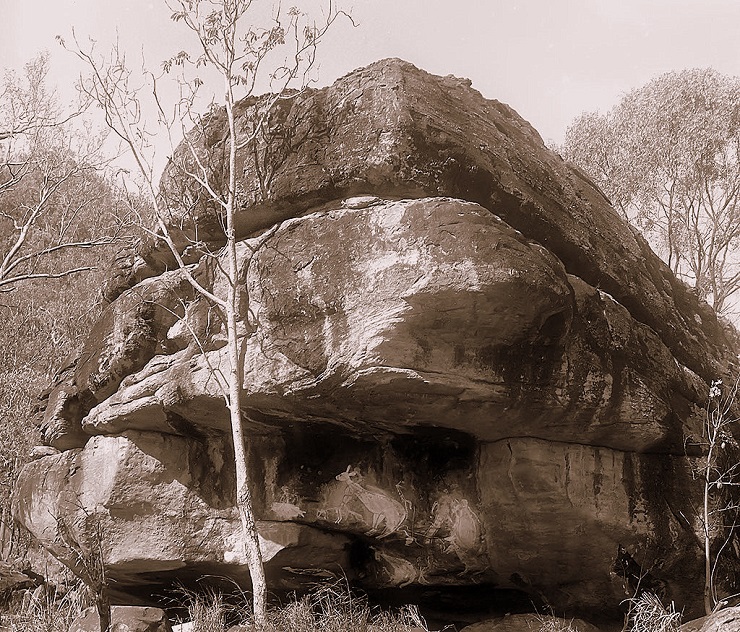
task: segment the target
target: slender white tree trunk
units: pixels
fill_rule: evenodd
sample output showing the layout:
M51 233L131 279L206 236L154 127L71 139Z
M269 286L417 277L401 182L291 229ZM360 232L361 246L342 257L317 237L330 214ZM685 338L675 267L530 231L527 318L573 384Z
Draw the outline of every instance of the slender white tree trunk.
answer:
M266 581L252 501L247 437L241 411L244 376L243 360L247 342L253 331L243 304L250 301L245 279L240 277L235 224L237 179L236 152L241 142L244 147L256 136L238 137L234 116L235 90L252 96L259 75L281 86L267 99L262 118L258 113L258 123L264 123L272 105L287 95L286 91L294 80L303 78L302 88L307 86L308 70L313 67L316 45L339 14L350 17L342 11L337 11L330 0L325 24L319 28L309 23L302 27L302 12L290 10L284 23L276 17L269 28L243 24L254 0L173 0L173 21L182 21L198 38L201 52L195 60L183 51L164 64L167 71L174 66L213 66L224 80L226 111L229 129L229 160L225 191L213 180L209 160L202 160L198 149L185 137L193 165L186 159L181 166L194 183L203 188L225 217L225 274L228 289L226 298L216 295L194 278L168 228L168 210L164 208L152 176L153 170L145 150L149 133L140 121L141 106L136 89L130 87L129 74L118 48L114 48L115 62L109 66L99 64L94 54L81 51L76 41L76 54L92 68L92 76L83 85L84 92L104 108L108 124L128 145L144 179L159 229L179 268L195 290L223 312L226 329L229 369L219 375L219 385L225 380L224 397L229 411L234 451L236 479L236 504L243 532L242 541L251 576L254 598L254 621L259 631L266 626ZM183 79L180 85L182 98L175 111L186 114L180 122L187 122L192 116L199 79L194 78L189 82ZM270 52L288 43L295 49L282 66L279 62L272 72L259 71L263 63L269 66ZM161 106L155 83L154 95L160 121L170 136L178 114L171 122ZM256 175L265 196L265 181L255 160ZM252 134L259 132L258 124ZM209 150L205 142L202 149Z
M266 621L266 581L253 508L248 467L249 461L245 443L245 431L240 409L241 399L241 379L239 343L236 337L236 315L230 303L227 315L229 334L229 355L230 365L228 379L230 420L234 449L236 476L236 502L243 533L243 543L253 588L253 606L255 623L258 629L263 629Z
M712 614L714 607L712 572L711 547L711 535L710 508L711 470L713 463L713 455L715 436L713 429L708 426L709 448L705 472L703 500L704 540L704 557L705 571L704 594L704 604L706 615Z
M241 409L243 373L241 346L246 343L247 331L240 333L237 324L242 291L241 283L247 281L240 279L235 228L236 156L237 140L233 109L234 101L231 77L226 73L226 109L230 133L229 146L229 165L226 213L226 246L228 262L228 290L226 310L226 322L230 368L228 374L228 401L235 459L236 481L236 503L242 526L244 547L252 583L254 620L258 630L264 629L266 622L266 603L267 589L263 563L253 509L250 484L248 452L245 445L245 432Z

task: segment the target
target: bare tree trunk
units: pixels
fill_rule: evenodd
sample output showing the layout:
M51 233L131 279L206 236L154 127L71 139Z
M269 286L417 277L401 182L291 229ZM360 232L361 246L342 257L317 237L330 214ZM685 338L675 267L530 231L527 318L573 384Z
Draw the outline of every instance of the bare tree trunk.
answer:
M705 523L704 545L705 582L704 583L704 602L705 612L708 616L713 610L712 587L711 556L710 544L709 525ZM704 501L704 516L705 522L708 520L708 489L705 484Z
M254 603L253 607L255 623L258 629L263 629L266 621L266 581L256 525L253 510L249 476L249 461L245 443L245 434L241 410L241 371L238 335L234 305L230 300L227 309L227 320L230 367L228 377L229 403L230 419L234 450L236 477L236 503L243 531L243 543L252 583Z
M713 589L712 573L710 521L710 507L711 469L713 465L713 455L715 436L711 427L707 428L709 444L709 451L707 457L707 463L705 471L703 497L704 542L704 563L705 567L704 596L704 605L707 616L712 613L714 608Z
M103 585L96 590L95 601L99 618L100 632L108 632L111 628L111 607L107 587L106 585Z
M228 266L228 291L225 311L230 365L228 376L228 399L235 460L237 496L236 503L242 526L244 547L252 583L254 620L258 630L264 629L266 622L266 601L267 591L265 574L253 509L249 475L249 461L245 443L244 425L241 413L241 393L243 377L242 356L239 345L247 343L236 327L240 304L241 288L234 221L236 181L236 149L237 141L233 109L234 100L230 75L226 87L226 109L230 132L229 185L226 208L226 230Z
M242 542L250 573L254 598L254 623L258 630L265 628L267 587L252 502L246 432L242 416L243 356L248 339L254 332L241 302L250 300L245 280L240 278L234 217L237 209L237 147L244 147L255 138L273 106L282 98L291 98L300 92L286 92L295 80L302 81L301 89L308 85L308 72L314 65L316 46L336 18L347 13L336 10L330 0L325 23L321 26L303 22L302 12L291 8L284 23L276 15L267 29L243 23L250 15L251 0L178 0L172 4L179 8L172 16L173 21L182 21L197 36L201 53L193 60L184 52L165 62L165 71L174 66L213 66L224 80L224 94L229 133L228 189L223 192L221 174L212 174L210 161L203 157L184 128L188 119L192 120L195 95L201 82L197 77L179 84L189 96L181 100L175 110L186 115L180 119L192 163L189 167L187 158L182 164L183 172L205 191L225 219L226 259L224 275L228 288L226 299L211 292L193 277L170 233L167 224L168 210L164 208L153 179L151 162L140 139L150 137L139 119L141 110L137 90L130 90L123 60L115 47L116 64L107 68L98 64L96 58L77 47L76 54L92 68L93 74L83 90L104 108L108 123L130 148L145 182L160 233L183 274L198 293L222 310L226 326L229 367L225 375L219 371L218 378L229 412L234 451L236 479L236 505L242 528ZM244 139L239 139L234 119L235 89L244 97L253 95L258 77L264 75L272 89L274 84L280 86L266 100L263 114L258 113L252 134L243 130ZM279 61L272 71L261 71L262 64L272 64L271 51L288 43L295 48L282 65ZM156 107L170 137L178 117L169 122L154 87ZM255 170L263 196L267 194L265 172L260 170L260 161L255 157Z
M7 507L3 507L2 516L0 516L0 559L8 559L10 555L10 550L9 543L10 545L9 530L7 526L10 519L9 513Z

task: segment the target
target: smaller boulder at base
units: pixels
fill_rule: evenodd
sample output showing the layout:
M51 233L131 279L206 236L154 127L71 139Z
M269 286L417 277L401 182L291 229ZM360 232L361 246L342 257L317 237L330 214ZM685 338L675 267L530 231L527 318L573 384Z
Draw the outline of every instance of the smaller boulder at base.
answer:
M172 632L166 613L162 609L154 607L130 606L111 606L111 632ZM70 627L69 632L99 632L100 628L99 618L96 607L90 607L74 620Z
M736 606L717 611L706 617L685 623L680 629L680 632L740 632L740 607Z
M34 579L27 575L11 563L0 560L0 593L21 589L34 584Z
M519 614L515 615L508 615L502 618L483 621L463 628L462 632L534 632L542 630L561 630L571 632L600 632L599 628L580 619L564 619L549 615L531 614Z

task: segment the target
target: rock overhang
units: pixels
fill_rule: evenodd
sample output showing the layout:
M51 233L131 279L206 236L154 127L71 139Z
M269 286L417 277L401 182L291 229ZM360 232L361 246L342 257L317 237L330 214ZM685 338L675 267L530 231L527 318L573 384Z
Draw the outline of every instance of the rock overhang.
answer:
M416 200L382 201L363 209L335 208L285 222L250 260L249 286L251 313L260 326L247 346L245 400L258 419L278 426L291 418L336 423L358 432L397 431L420 425L460 430L487 442L519 434L644 451L661 444L669 430L669 401L675 388L690 389L677 368L665 375L654 371L671 356L654 331L632 322L626 309L567 273L557 259L478 205L444 197ZM189 346L168 356L159 354L124 380L115 394L93 407L82 423L91 434L135 428L177 433L178 422L227 429L227 414L210 369L226 361L222 346L202 355ZM245 253L256 245L244 243Z
M326 88L309 91L304 98L285 101L271 122L276 138L284 138L286 129L297 126L297 142L272 149L269 158L277 163L265 188L248 174L255 172L249 152L239 153L239 170L244 173L242 204L243 236L331 200L365 193L399 197L449 196L480 204L560 259L568 272L605 291L630 310L635 319L655 329L680 362L709 381L724 372L731 360L723 350L724 335L713 312L693 295L650 250L646 242L624 222L598 188L586 176L545 147L539 134L508 105L485 98L465 80L431 75L399 59L385 59L352 72ZM217 219L205 209L197 212L200 239L208 234L202 226ZM166 172L161 185L165 195L173 181ZM171 197L175 205L182 195L177 185ZM161 255L149 250L154 268ZM246 106L242 125L247 123L252 105ZM189 217L180 217L187 229Z

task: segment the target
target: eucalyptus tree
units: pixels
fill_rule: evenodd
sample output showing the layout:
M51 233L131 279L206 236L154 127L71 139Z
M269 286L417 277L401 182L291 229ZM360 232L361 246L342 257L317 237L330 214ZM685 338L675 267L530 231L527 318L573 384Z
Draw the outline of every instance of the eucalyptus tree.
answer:
M625 95L618 104L604 114L585 113L576 119L567 130L562 154L589 174L623 214L638 226L675 273L693 285L698 295L707 300L721 313L731 308L731 298L740 288L740 79L726 76L709 69L693 69L664 74Z
M20 72L7 70L0 79L0 312L4 324L0 329L0 555L16 554L22 537L10 518L10 492L38 437L28 419L34 415L37 395L47 387L54 371L79 341L79 336L88 328L98 302L95 289L100 285L104 261L125 237L126 219L106 172L109 162L103 147L106 132L96 133L88 124L85 101L63 106L50 79L48 54L41 54L27 62Z
M125 55L116 45L109 56L101 58L92 46L84 49L75 37L75 53L85 61L91 72L80 81L83 93L101 105L108 125L126 146L135 163L154 214L154 227L148 229L151 236L165 244L177 266L198 294L219 314L227 335L228 368L211 367L228 409L235 456L236 484L236 504L241 523L244 549L252 583L255 626L262 629L266 622L266 582L252 502L247 429L243 404L244 356L248 340L254 333L254 325L242 308L250 302L243 272L259 246L246 243L246 265L239 254L235 220L240 209L237 152L256 143L278 101L296 97L308 86L319 43L333 23L344 14L329 1L318 23L296 8L284 12L256 0L179 0L168 3L173 21L181 25L194 43L194 49L182 49L163 63L163 73L146 72L142 82L126 63ZM226 282L225 295L203 285L183 255L182 232L172 227L173 210L156 185L156 141L164 137L171 141L170 168L192 185L216 213L223 231L223 248L215 252L192 235L188 238L199 253L215 262ZM222 167L214 171L212 149L205 139L215 119L223 115L226 121L225 160ZM216 76L222 97L201 114L199 96L209 89L207 78ZM239 101L255 95L262 89L267 93L252 101L250 125L239 125L235 112ZM171 109L164 105L166 94L162 87L168 77L175 82L177 97ZM148 93L153 120L146 120L147 107L141 103ZM182 138L178 151L173 145ZM197 232L197 223L190 226Z

